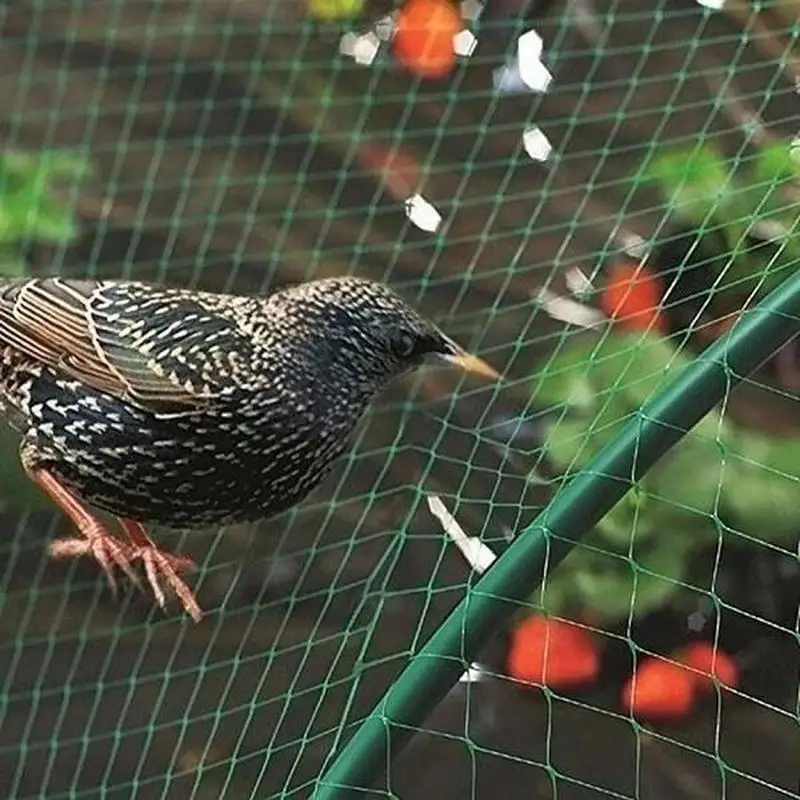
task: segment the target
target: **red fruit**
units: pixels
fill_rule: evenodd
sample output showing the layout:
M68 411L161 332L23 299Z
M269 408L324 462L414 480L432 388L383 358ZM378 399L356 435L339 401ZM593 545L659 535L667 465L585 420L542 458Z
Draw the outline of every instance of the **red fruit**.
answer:
M636 717L664 720L678 720L688 715L695 701L696 687L695 676L683 667L657 658L653 658L644 661L624 686L622 694L622 706Z
M507 659L508 672L514 678L522 682L558 688L576 687L594 682L600 673L600 660L597 646L587 632L572 624L537 616L530 616L515 629Z
M604 313L616 322L621 328L631 330L655 330L663 333L667 330L666 317L661 306L663 291L661 280L650 272L644 264L625 261L614 265L608 272L606 281L600 297L600 306Z
M720 650L716 650L712 645L704 642L696 642L678 651L674 656L676 660L690 668L693 672L698 689L709 690L713 688L715 681L719 682L724 688L736 688L739 683L739 674L737 666L732 658Z
M454 3L449 0L408 0L397 16L393 39L393 48L396 60L410 71L423 77L432 78L441 77L450 72L456 62L453 39L462 29L461 16Z

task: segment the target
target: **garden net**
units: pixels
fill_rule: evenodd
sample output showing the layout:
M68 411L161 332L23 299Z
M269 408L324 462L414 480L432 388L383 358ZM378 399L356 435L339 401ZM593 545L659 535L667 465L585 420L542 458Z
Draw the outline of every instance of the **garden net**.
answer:
M213 290L259 292L321 276L352 273L389 282L455 338L504 372L497 386L428 368L393 385L378 399L334 474L300 507L264 524L191 535L156 530L159 542L198 561L193 583L207 615L198 626L172 606L166 615L131 587L114 599L91 563L53 563L46 544L69 527L19 473L14 437L4 433L0 733L0 792L7 798L303 798L312 797L771 798L800 796L798 648L800 369L797 346L798 178L798 2L488 1L402 4L334 0L8 3L0 15L0 120L6 144L0 162L0 252L4 273L133 278ZM500 557L482 583L451 537L454 523ZM716 651L717 682L677 666L693 642ZM545 655L541 625L532 618L579 622L551 628ZM425 644L458 603L460 611L425 651ZM564 540L584 537L562 563Z

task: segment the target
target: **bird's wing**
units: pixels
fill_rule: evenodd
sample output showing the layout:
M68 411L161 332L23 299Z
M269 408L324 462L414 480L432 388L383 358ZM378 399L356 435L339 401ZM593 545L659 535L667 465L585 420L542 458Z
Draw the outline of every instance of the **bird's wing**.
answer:
M219 401L232 385L227 379L233 368L232 357L246 362L254 345L238 325L234 316L225 313L225 297L218 296L219 308L213 308L213 295L194 296L190 293L139 284L52 278L10 282L0 286L0 342L31 358L79 380L96 389L125 399L155 413L178 413L196 410Z

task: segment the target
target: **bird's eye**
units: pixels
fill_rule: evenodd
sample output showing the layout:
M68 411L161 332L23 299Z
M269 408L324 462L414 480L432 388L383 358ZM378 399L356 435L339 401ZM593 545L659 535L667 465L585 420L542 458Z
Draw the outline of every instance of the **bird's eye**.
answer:
M393 348L397 357L404 359L409 358L415 352L416 346L416 340L414 336L407 331L398 331L393 340Z

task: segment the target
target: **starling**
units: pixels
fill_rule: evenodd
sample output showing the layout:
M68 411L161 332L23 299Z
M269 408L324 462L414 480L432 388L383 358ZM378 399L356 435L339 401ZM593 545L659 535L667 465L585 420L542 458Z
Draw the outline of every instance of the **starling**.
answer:
M157 603L163 607L165 583L197 622L202 610L179 573L194 566L191 559L161 551L145 531L147 524L182 529L198 529L266 519L297 504L327 475L372 399L389 381L434 356L488 378L500 377L489 365L466 352L386 286L368 280L347 277L316 280L259 298L181 290L133 282L45 278L0 281L0 412L22 436L20 455L25 471L69 517L78 529L76 537L50 543L51 557L93 556L115 590L115 567L137 583L133 563L141 563ZM108 513L119 521L122 536L114 536L92 509Z

